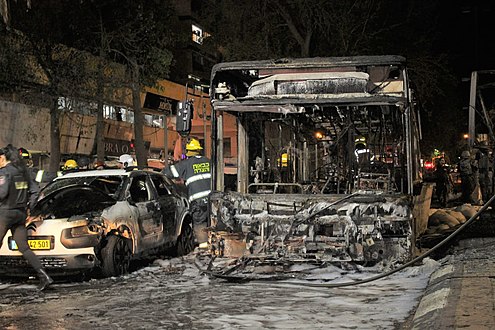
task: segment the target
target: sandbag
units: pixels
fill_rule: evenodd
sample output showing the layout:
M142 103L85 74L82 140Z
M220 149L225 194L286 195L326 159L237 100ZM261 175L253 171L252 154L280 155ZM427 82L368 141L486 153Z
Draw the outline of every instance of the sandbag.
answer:
M436 231L437 233L443 231L447 230L451 228L448 224L439 224L441 225L437 226L437 230Z
M437 226L442 224L446 224L450 227L453 227L459 225L460 223L455 217L449 214L444 210L437 210L435 213L430 216L428 222L429 226Z
M452 210L448 209L450 210L446 210L447 213L452 216L456 218L461 224L463 223L467 220L463 213L458 211Z
M428 215L428 217L432 216L437 210L438 212L438 209L430 208L428 212L429 212Z
M454 210L460 212L465 216L466 220L467 220L476 214L477 212L476 208L469 204L464 204L459 206Z
M436 233L438 229L438 226L433 226L435 227L429 227L425 232L426 235L431 235Z

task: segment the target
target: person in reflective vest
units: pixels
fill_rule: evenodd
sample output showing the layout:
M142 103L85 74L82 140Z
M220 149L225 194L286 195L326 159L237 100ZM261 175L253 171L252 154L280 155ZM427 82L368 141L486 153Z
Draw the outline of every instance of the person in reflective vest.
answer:
M38 257L30 250L27 239L27 230L25 225L28 214L29 207L33 207L37 200L39 189L33 180L22 158L19 154L19 150L9 144L6 148L0 148L0 248L8 230L10 230L15 244L24 257L37 273L40 282L38 288L40 290L46 289L53 281L45 271Z
M33 179L38 185L40 189L44 188L48 183L52 181L55 177L63 175L62 171L53 172L49 171L41 170L34 166L31 154L27 149L21 147L18 149L20 158L24 159L25 164Z
M206 157L200 154L202 147L197 139L192 138L186 146L186 154L187 158L177 163L165 168L162 173L171 178L180 179L184 180L188 193L190 205L190 209L193 219L193 225L196 241L200 245L207 242L207 235L206 231L208 215L208 197L211 191L211 183L210 160Z

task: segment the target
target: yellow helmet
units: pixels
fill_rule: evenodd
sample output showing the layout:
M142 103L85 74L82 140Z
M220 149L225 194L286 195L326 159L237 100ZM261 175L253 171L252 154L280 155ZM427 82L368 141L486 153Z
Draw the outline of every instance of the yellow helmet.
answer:
M283 153L279 159L279 166L283 167L287 167L288 165L288 155L287 153Z
M76 161L72 159L70 159L66 161L63 167L64 170L77 169L78 167L78 165Z
M202 150L203 149L200 144L200 143L197 139L193 138L186 144L186 150L194 151L198 150Z
M355 139L355 149L358 150L366 149L367 146L366 139L364 136L360 136Z

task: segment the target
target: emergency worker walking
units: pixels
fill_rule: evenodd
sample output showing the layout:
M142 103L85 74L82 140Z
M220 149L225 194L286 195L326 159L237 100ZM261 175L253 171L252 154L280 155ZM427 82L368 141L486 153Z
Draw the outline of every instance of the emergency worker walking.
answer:
M19 153L19 156L23 159L25 164L28 169L28 174L29 172L31 176L35 182L39 171L39 169L35 167L34 166L31 154L27 149L21 147L21 148L18 149Z
M21 147L19 150L19 154L24 161L30 173L34 180L39 186L40 190L43 188L56 177L62 175L61 171L57 172L53 172L39 169L33 166L33 162L31 154L27 149Z
M9 229L12 233L12 236L23 256L36 271L39 278L39 283L38 290L45 290L53 281L45 271L38 257L30 250L27 240L27 231L25 226L25 222L28 214L28 207L35 205L38 195L38 187L33 181L17 149L10 144L6 147L0 149L0 246L2 245L3 239Z
M210 160L199 153L203 149L197 139L192 138L186 146L186 154L187 158L175 164L165 168L162 172L169 177L174 178L180 178L184 180L187 187L190 205L190 209L193 219L193 226L197 244L199 244L207 242L207 232L204 230L207 226L208 210L208 197L211 191L211 183Z
M450 178L449 174L448 169L445 164L445 159L442 157L437 160L436 168L434 173L435 177L436 185L435 189L436 193L436 196L441 207L446 207L448 199L448 193L450 185Z
M461 159L459 163L459 170L461 178L461 182L462 194L461 198L462 202L469 203L474 203L472 196L476 186L475 177L475 172L477 169L471 158L471 153L466 150L461 153Z

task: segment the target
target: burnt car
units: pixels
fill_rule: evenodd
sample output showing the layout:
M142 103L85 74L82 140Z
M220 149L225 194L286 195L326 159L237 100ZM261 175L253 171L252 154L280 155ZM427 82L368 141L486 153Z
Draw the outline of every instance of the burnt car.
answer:
M193 250L194 242L191 219L187 197L183 189L158 171L127 169L94 170L69 173L55 179L41 191L39 201L30 214L36 219L27 225L29 245L49 272L54 275L87 274L98 274L106 277L123 275L129 271L130 262L135 259L152 257L164 253L183 255ZM0 275L28 274L31 270L18 250L17 245L10 235L6 235L0 250Z

